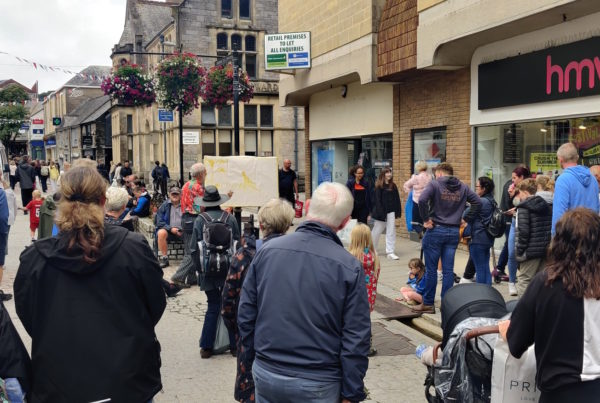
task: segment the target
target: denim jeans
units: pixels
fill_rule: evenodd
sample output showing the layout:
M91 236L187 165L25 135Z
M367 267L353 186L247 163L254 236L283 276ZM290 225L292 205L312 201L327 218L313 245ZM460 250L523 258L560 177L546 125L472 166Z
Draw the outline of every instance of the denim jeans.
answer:
M317 403L336 403L340 401L341 385L341 381L329 382L291 377L278 374L268 371L261 365L258 360L255 360L252 368L255 385L255 399L256 403L302 403L306 402Z
M489 265L490 257L490 247L486 245L482 244L471 244L469 247L470 254L470 258L472 259L475 266L476 276L476 282L483 284L491 285L492 278Z
M8 401L12 403L23 403L25 396L19 381L15 378L5 378L5 384L7 395Z
M505 242L504 244L501 252L498 259L497 266L498 270L504 272L507 264L508 262L508 242L511 225L507 225L505 231Z
M455 254L459 239L459 227L437 225L433 228L426 231L422 241L422 245L424 254L426 268L425 279L425 286L423 296L423 305L433 305L434 301L437 284L437 270L438 262L441 257L443 278L442 283L442 299L447 291L453 286L454 280L454 262Z
M207 298L207 308L206 312L200 340L200 348L209 350L213 349L216 335L218 320L221 308L221 299L222 289L214 289L205 291ZM230 347L233 351L236 347L235 336L233 332L229 332Z
M513 283L516 281L517 273L517 269L518 265L515 256L515 231L516 221L513 217L512 221L508 241L508 264L509 278L509 282Z

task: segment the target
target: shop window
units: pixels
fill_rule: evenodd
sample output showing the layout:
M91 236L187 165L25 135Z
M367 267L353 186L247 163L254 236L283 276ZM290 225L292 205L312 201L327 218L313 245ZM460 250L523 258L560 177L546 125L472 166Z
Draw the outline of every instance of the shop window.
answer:
M414 173L414 166L416 162L422 160L428 163L429 170L438 164L446 161L446 127L438 127L436 128L412 130L412 137L413 163L412 169Z
M219 110L218 114L218 118L219 126L228 126L228 127L232 126L232 109L230 105L228 105Z
M316 141L311 143L312 158L311 175L311 182L313 190L317 188L320 183L327 182L335 182L345 184L349 178L349 169L359 161L359 152L361 140L331 140L329 141Z
M207 156L215 156L216 154L215 134L213 130L207 130L209 131L202 130L202 157Z
M244 154L248 156L257 156L257 131L253 130L245 130L244 135Z
M257 127L257 106L255 105L249 105L245 104L244 107L244 126L247 127Z
M273 156L273 132L269 131L261 130L260 133L260 151L259 156L264 157L268 157Z
M261 105L260 108L260 123L261 127L273 127L273 106L271 105Z
M232 141L231 130L218 130L218 140L219 144L218 155L223 156L228 156L232 155Z
M222 18L232 18L233 13L232 12L232 0L221 0L221 14Z
M393 154L393 144L392 135L385 135L381 136L373 136L363 137L361 141L361 151L357 163L363 166L365 171L365 178L370 181L370 183L374 185L379 174L383 168L392 168Z
M240 19L250 19L250 0L240 0L239 3L239 13Z

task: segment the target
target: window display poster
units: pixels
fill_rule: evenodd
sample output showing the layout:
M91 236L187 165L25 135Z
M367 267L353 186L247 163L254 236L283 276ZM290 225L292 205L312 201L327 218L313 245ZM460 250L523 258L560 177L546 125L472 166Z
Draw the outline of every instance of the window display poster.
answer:
M328 149L321 149L317 151L318 174L318 185L324 182L332 182L333 180L332 176L334 157L334 150Z
M557 158L556 153L535 152L530 154L530 160L529 165L532 173L544 173L550 171L554 171L560 168Z
M503 163L521 163L523 156L524 130L520 129L513 128L504 130L503 155Z

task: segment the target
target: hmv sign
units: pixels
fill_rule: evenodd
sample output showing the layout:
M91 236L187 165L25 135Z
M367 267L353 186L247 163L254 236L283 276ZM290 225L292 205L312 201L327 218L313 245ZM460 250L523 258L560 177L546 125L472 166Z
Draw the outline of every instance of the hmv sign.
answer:
M600 95L600 37L594 37L589 39L479 65L479 80L478 84L479 102L478 106L479 110L589 96Z

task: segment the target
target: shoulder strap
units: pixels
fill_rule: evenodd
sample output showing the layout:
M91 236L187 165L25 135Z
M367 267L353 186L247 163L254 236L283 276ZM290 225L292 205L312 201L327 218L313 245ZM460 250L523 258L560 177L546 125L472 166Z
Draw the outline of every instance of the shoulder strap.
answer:
M229 214L225 211L223 211L221 215L217 221L223 223L223 224L227 224L227 218Z
M198 215L204 219L206 223L210 223L214 221L213 220L208 213L204 212L203 212Z

